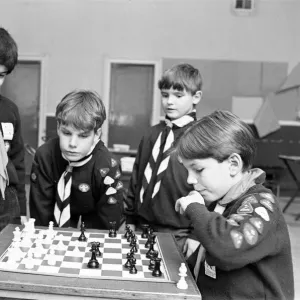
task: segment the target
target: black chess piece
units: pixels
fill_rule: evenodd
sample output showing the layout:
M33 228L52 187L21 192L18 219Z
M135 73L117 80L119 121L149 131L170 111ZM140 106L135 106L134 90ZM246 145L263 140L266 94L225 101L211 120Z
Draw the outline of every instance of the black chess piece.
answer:
M150 225L148 224L143 224L141 225L142 229L142 233L141 237L144 238L148 238L148 230Z
M151 258L150 259L148 269L153 271L154 269L155 264L155 260L158 256L158 251L154 251L152 254Z
M150 226L148 229L148 238L145 244L145 248L149 248L151 240L153 237L153 230Z
M130 252L137 253L138 251L137 244L136 243L132 245L131 248Z
M129 268L131 265L131 260L133 257L133 253L127 253L127 260L125 264L124 263L124 267Z
M84 222L82 222L81 225L81 233L78 239L80 241L87 241L87 239L84 232L86 231Z
M133 246L137 244L137 240L136 237L137 236L133 237L132 238L129 245L132 247Z
M137 272L137 270L135 266L136 264L136 260L133 256L133 258L131 258L130 262L129 273L132 274L136 274Z
M157 277L163 276L162 275L162 273L160 269L161 262L161 258L156 257L154 261L155 261L154 270L152 272L152 276Z
M155 250L154 251L154 247L156 235L153 235L153 233L150 237L150 242L149 249L146 254L147 259L148 258L152 258L151 257L153 254Z
M101 251L100 250L100 242L93 242L91 243L91 247L90 251L92 252L93 251L93 247L96 248L96 256L101 257L102 255Z
M92 246L92 254L91 258L88 263L87 266L90 268L99 268L99 263L96 257L97 247L95 244L93 245Z
M129 225L125 225L125 231L124 238L126 238L127 240L127 238L130 233L130 231L132 231Z
M109 237L112 237L113 238L117 236L116 229L116 223L114 220L113 222L109 222L110 226L109 233Z

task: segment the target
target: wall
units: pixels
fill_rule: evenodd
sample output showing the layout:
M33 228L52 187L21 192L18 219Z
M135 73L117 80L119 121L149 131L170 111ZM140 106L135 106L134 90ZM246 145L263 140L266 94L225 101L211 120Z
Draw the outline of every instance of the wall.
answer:
M54 112L57 103L65 93L74 88L93 88L101 94L103 90L103 67L105 57L159 60L163 57L176 58L193 58L225 60L288 62L291 69L300 59L300 39L297 28L300 28L300 2L296 0L262 0L257 2L257 12L252 17L236 17L231 12L231 0L86 0L82 1L58 0L0 0L0 25L8 29L18 42L21 54L43 54L47 56L47 87L45 112Z

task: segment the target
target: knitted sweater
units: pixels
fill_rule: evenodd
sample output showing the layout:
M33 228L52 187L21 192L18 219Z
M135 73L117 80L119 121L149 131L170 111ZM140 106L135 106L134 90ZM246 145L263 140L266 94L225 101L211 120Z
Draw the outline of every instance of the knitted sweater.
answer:
M206 255L201 264L197 284L204 300L210 299L215 300L238 299L273 300L294 299L294 283L290 241L287 226L277 200L273 194L260 183L250 187L248 191L227 205L223 215L208 210L206 206L194 202L188 206L185 213L192 221L195 228L194 233L206 250ZM189 259L189 264L194 265L198 250Z

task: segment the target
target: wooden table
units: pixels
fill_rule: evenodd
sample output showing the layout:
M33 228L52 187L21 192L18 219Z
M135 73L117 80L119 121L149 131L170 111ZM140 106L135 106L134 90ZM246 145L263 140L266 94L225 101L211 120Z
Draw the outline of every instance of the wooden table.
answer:
M190 299L201 300L201 295L189 270L186 279L189 289L181 290L177 288L176 283L179 279L179 268L184 259L182 255L177 248L174 238L170 233L156 233L168 270L170 277L175 282L160 282L142 281L120 280L94 279L89 279L74 277L61 277L0 271L0 297L6 297L6 299L53 299L57 300L62 299L90 299L94 298L101 299L150 299L161 300L166 299L170 300L183 299L189 300ZM0 234L0 256L11 243L16 225L9 224ZM42 230L47 228L40 227Z

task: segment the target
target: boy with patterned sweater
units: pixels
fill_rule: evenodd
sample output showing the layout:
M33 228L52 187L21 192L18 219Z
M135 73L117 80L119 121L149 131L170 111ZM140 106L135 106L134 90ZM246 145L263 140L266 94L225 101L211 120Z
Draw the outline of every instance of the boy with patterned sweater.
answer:
M101 127L106 117L105 108L100 98L94 91L76 90L66 95L57 106L56 113L58 137L48 141L37 149L32 168L31 176L30 201L30 216L36 219L36 225L47 226L51 220L57 227L78 227L82 221L87 228L104 229L110 229L110 222L116 222L116 229L120 225L123 207L122 199L123 191L123 184L120 180L121 174L119 163L109 152L100 139L101 133Z
M200 102L202 94L201 90L202 86L202 79L199 71L190 65L186 64L181 64L173 67L165 72L158 84L162 98L162 106L166 114L166 121L152 127L148 133L141 140L134 166L127 196L125 212L127 218L125 222L135 229L141 230L141 224L149 224L155 231L170 232L174 234L179 246L187 257L196 249L199 243L192 236L192 226L189 220L174 211L175 201L181 197L187 195L193 189L192 185L186 183L187 172L181 164L170 156L168 151L173 143L196 119L196 112L195 107Z
M176 202L175 209L190 219L195 227L194 232L201 244L198 250L190 257L189 262L193 269L203 299L220 300L232 299L279 300L294 298L294 283L290 241L288 230L278 202L272 192L263 186L265 174L261 169L251 169L256 149L255 140L249 127L233 114L228 112L217 111L203 118L189 128L175 146L177 156L188 172L187 182L193 185L195 190L188 197L183 197Z

